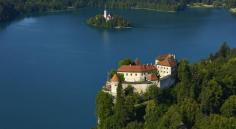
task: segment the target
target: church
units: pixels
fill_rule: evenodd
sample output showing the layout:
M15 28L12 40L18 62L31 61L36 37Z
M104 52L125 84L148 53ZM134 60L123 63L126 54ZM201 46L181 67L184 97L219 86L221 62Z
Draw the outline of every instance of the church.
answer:
M112 17L110 13L109 14L105 8L103 16L106 21L108 21L112 20Z

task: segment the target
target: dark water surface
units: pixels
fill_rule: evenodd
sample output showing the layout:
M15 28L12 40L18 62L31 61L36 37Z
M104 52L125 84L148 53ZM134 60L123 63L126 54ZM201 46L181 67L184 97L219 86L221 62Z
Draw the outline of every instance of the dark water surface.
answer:
M107 71L116 66L117 61L125 57L135 58L138 57L145 63L154 63L154 59L158 54L169 53L175 53L178 58L186 58L193 62L206 57L212 52L215 52L223 41L227 41L231 47L236 47L236 17L221 9L193 9L182 12L174 13L163 13L140 10L113 10L113 12L120 14L132 21L135 27L122 31L108 31L95 29L90 27L85 24L85 19L102 11L101 9L90 9L86 8L77 12L50 14L51 15L24 18L14 22L5 27L0 29L0 129L88 129L95 126L96 121L95 116L95 97L97 92L101 87L106 79Z

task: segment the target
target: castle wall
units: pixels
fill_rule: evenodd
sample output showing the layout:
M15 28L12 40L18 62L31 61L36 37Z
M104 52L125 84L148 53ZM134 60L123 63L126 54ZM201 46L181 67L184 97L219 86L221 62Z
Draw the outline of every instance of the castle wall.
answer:
M120 72L118 73L123 74L126 82L138 82L145 81L146 74L145 73L141 73L129 72Z

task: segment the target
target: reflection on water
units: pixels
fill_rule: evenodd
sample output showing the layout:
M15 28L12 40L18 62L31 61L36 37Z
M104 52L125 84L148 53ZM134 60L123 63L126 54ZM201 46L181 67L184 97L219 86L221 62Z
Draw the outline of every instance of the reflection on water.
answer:
M29 18L25 18L18 23L18 25L23 26L29 26L36 23L37 22L37 18L27 17Z
M109 39L109 32L106 30L105 29L102 33L102 38L104 43L107 44L110 42Z

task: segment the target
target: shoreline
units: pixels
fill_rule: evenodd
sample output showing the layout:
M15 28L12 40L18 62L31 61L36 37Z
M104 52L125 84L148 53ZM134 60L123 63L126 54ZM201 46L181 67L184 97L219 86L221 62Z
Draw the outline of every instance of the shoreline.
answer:
M129 26L127 27L117 26L112 28L115 29L130 29L134 27Z
M166 11L168 10L164 11L166 10L161 10L148 8L142 8L136 7L132 7L129 9L136 10L143 10L152 11L161 12L174 13L178 11Z
M236 14L236 8L232 8L228 10L233 14Z
M194 3L192 4L188 4L187 7L192 8L217 8L215 6L211 4L211 5L200 3Z
M62 12L73 11L77 9L75 8L67 8L67 9L53 10L46 11L45 13L58 13Z
M64 9L52 10L43 11L35 12L20 14L18 15L13 18L7 19L9 20L0 21L0 23L12 22L13 21L20 18L25 17L37 15L45 14L58 13L67 12L74 11L78 10L78 8L72 7L68 7Z
M105 30L116 29L126 29L131 28L132 25L123 17L119 15L110 15L111 19L108 20L106 19L107 17L109 15L103 14L106 15L106 18L101 14L97 14L96 16L91 17L86 20L86 24L92 26L96 28L107 29Z
M16 19L23 17L31 16L35 15L46 14L56 13L67 12L79 10L82 8L69 7L65 9L54 10L50 10L43 12L37 12L22 14L18 16L17 16L14 18L4 21L0 21L0 23L5 23L14 21ZM217 7L213 5L209 5L200 3L194 3L192 4L188 4L186 8L186 9L185 9L181 11L185 11L187 8L198 9L202 9L206 8L210 9L225 8L221 6ZM168 13L175 13L179 11L168 11L149 8L132 7L128 9L135 10L143 10L152 11ZM231 8L226 10L229 10L227 11L233 14L236 14L236 8Z

